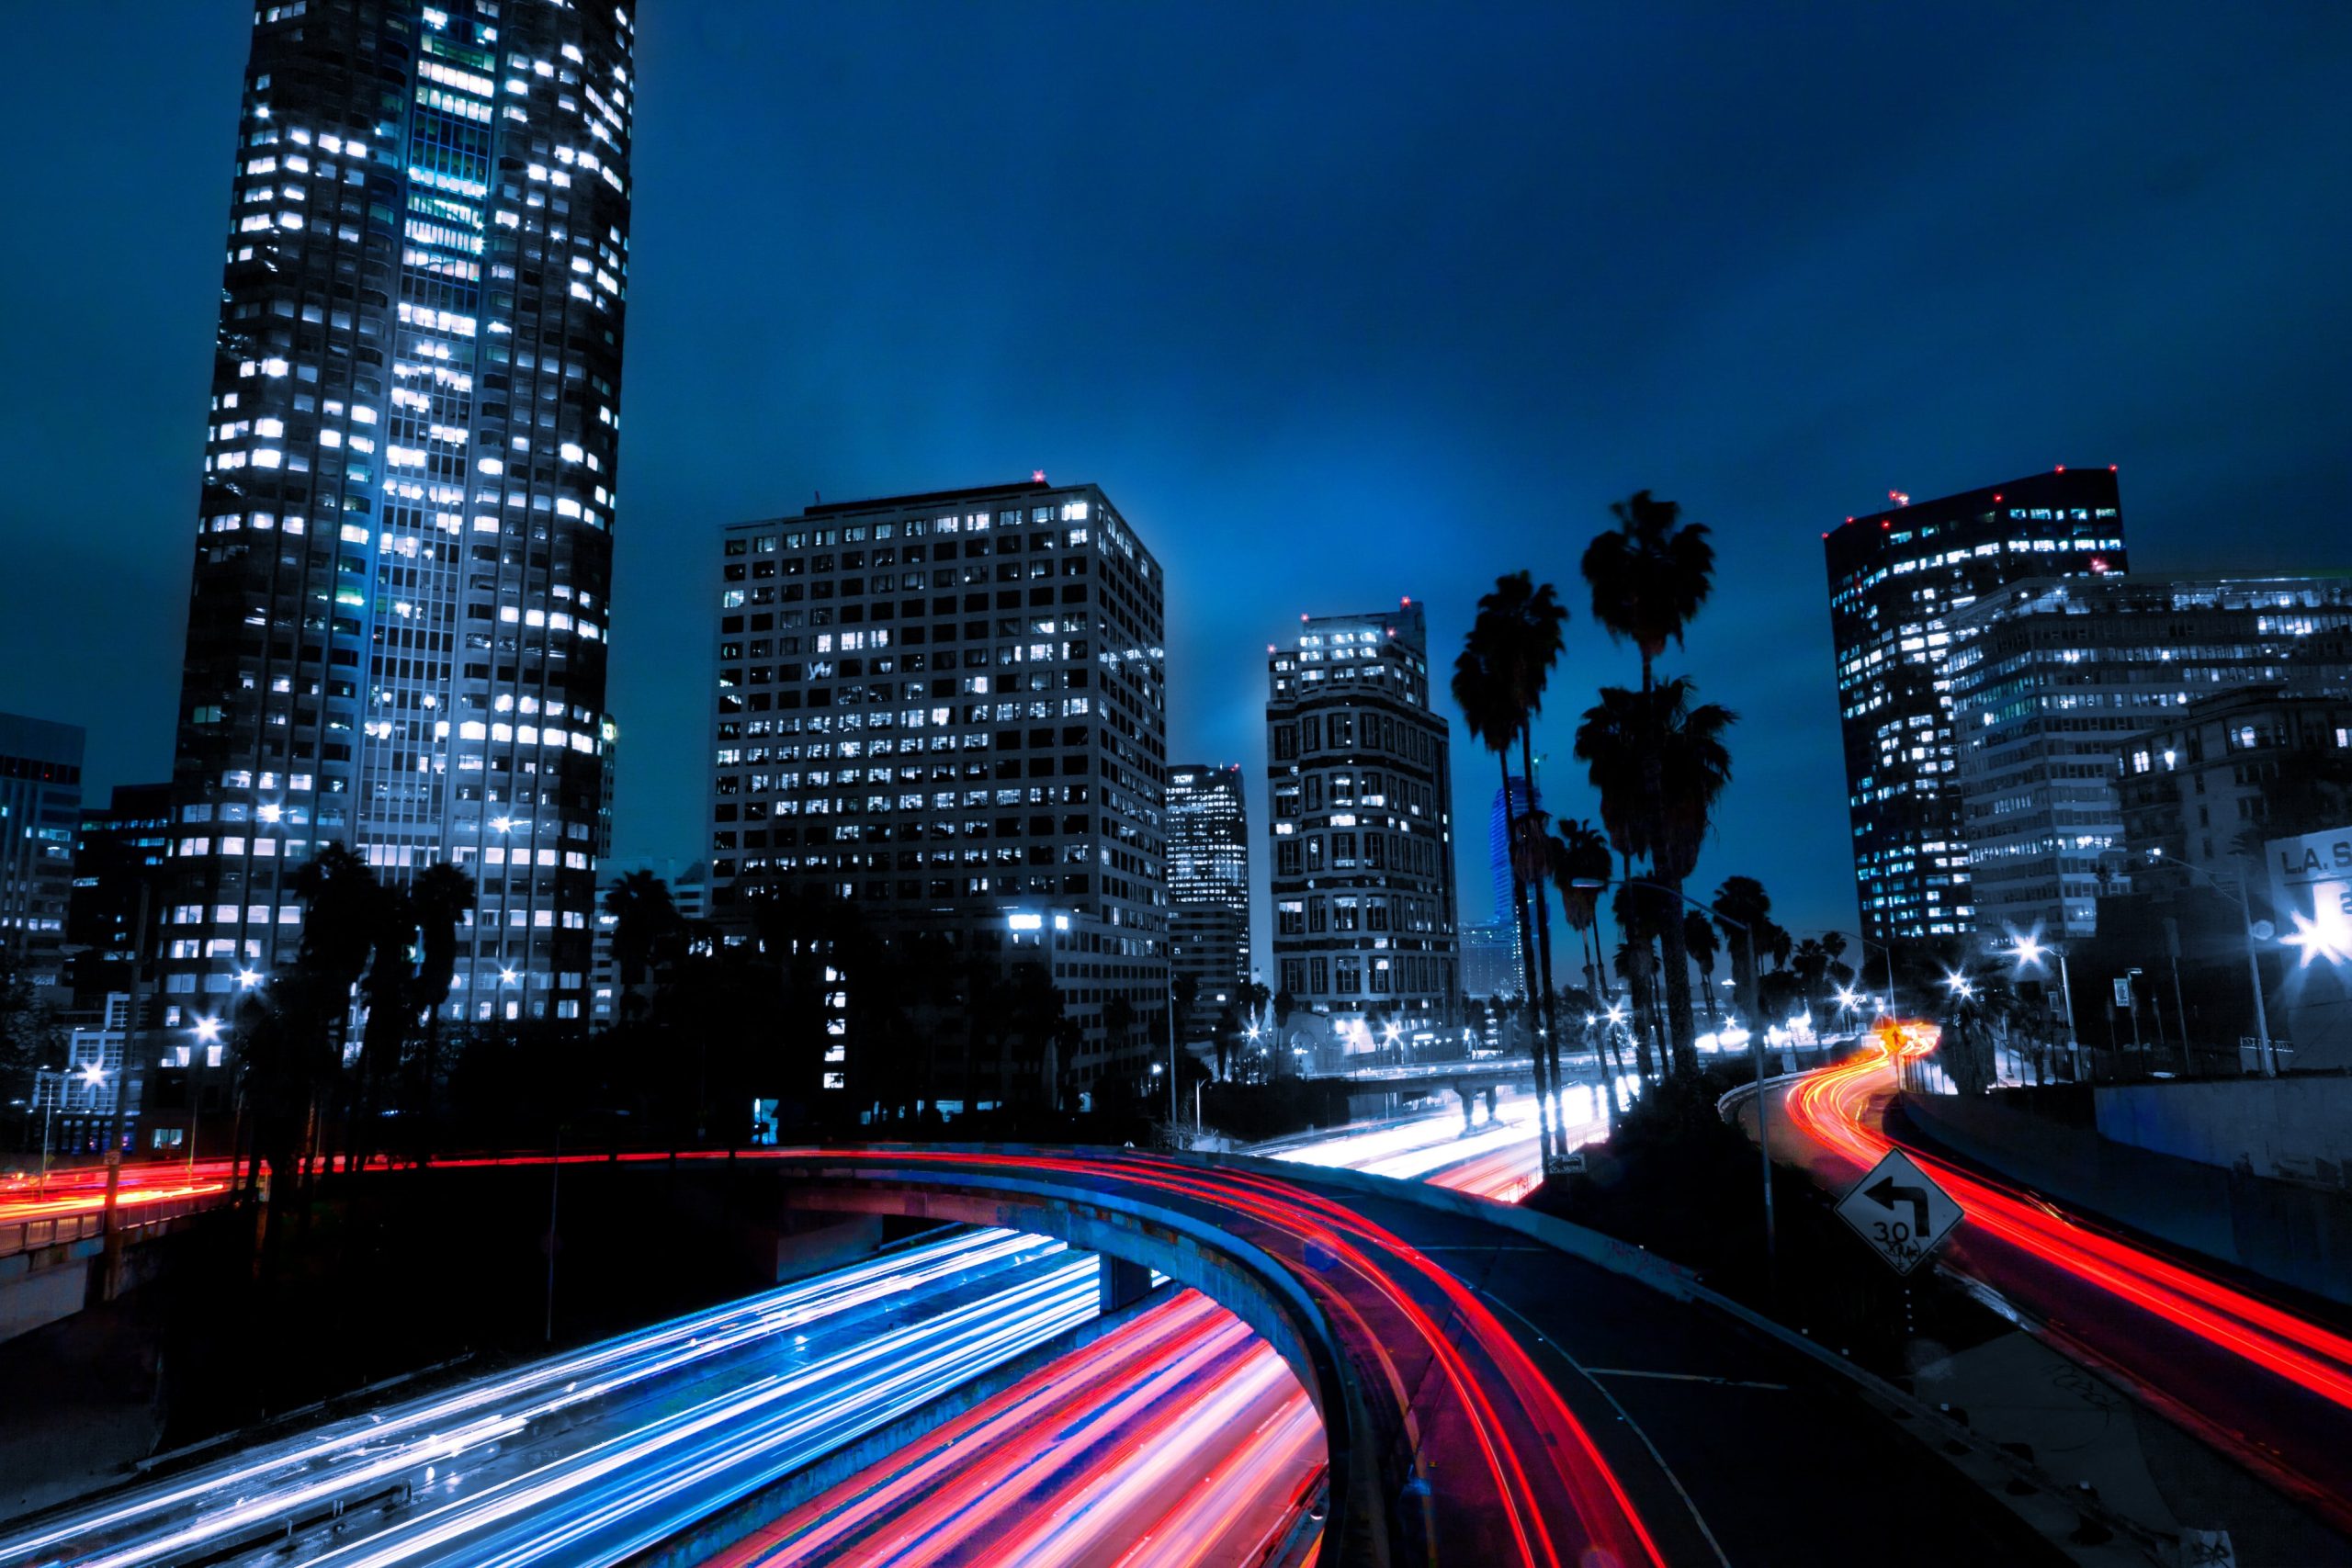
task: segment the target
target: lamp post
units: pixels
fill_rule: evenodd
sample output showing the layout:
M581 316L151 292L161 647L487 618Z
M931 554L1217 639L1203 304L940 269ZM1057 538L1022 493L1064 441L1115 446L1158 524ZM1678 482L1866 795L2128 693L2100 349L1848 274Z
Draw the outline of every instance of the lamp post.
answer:
M1755 1083L1768 1272L1776 1293L1777 1246L1768 1122L1769 1098L1766 1091L1761 1031L1740 1024L1747 1031ZM1639 886L1674 896L1688 907L1709 914L1740 931L1751 976L1757 973L1752 928L1748 923L1726 915L1713 905L1697 900L1673 887L1645 879L1574 878L1568 885L1577 889L1600 891L1613 886ZM1618 1010L1611 1009L1612 1019Z
M2082 1077L2079 1038L2072 998L2070 976L2065 948L2062 943L2044 942L2036 935L2013 936L2013 945L2020 964L2030 964L2041 968L2043 953L2056 956L2061 979L2062 999L2068 1027L2070 1059L2074 1077L2079 1082Z
M111 1301L119 1292L121 1275L122 1237L118 1224L121 1168L121 1150L130 1077L143 1021L147 969L150 958L149 921L152 884L143 876L140 884L130 1006L125 1022L121 1065L115 1085L107 1148L103 1231L104 1254L101 1300Z
M2273 1044L2267 1029L2266 1006L2245 879L2243 874L2234 878L2245 945L2245 953L2252 990L2257 1042L2257 1059L2262 1076L2274 1077L2278 1076ZM2161 846L2150 852L2151 863L2162 863L2204 878L2219 892L2224 891L2220 876L2188 862L2165 860Z

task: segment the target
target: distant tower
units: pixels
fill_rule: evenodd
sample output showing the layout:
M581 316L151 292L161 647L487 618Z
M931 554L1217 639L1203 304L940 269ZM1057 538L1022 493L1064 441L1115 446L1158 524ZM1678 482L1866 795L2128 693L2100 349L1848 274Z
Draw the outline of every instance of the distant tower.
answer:
M1239 987L1249 980L1250 953L1249 845L1242 771L1239 765L1176 764L1170 768L1168 803L1171 950L1174 973L1193 975L1199 986L1194 1023L1214 1019L1220 1008L1238 999Z
M1509 946L1509 989L1521 996L1531 994L1524 970L1524 950L1520 941L1526 923L1526 910L1514 903L1510 847L1510 820L1541 804L1540 789L1531 792L1529 781L1523 776L1509 776L1507 800L1505 787L1498 784L1490 811L1488 829L1489 869L1494 924L1504 928Z

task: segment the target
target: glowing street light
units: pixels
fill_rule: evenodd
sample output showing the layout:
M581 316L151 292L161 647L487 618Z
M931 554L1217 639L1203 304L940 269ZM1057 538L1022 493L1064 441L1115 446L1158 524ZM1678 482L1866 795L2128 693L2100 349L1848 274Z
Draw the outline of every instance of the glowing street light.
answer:
M208 1017L197 1021L193 1027L193 1031L198 1043L208 1045L219 1042L221 1032L221 1024L218 1019Z
M1945 982L1955 997L1965 999L1973 997L1974 993L1973 983L1964 976L1954 973L1948 976Z
M508 984L514 984L518 978L518 972L512 968L502 968L500 972L502 982Z
M83 1082L89 1087L96 1088L102 1086L106 1077L106 1070L101 1063L93 1062L83 1066L79 1075Z
M262 976L256 971L249 967L238 971L237 977L241 989L251 990L260 983Z

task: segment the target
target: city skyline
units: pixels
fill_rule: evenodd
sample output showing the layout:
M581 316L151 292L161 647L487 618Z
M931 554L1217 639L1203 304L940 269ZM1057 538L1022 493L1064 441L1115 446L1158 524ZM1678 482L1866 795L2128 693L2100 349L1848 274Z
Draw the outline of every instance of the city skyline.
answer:
M1421 553L1430 502L1478 547L1425 550L1433 649L1452 649L1491 576L1527 564L1575 609L1562 689L1537 728L1564 815L1590 815L1589 794L1559 765L1584 690L1629 678L1631 659L1592 626L1572 559L1612 498L1646 483L1716 529L1728 585L1669 661L1744 717L1734 782L1696 880L1758 874L1800 928L1850 922L1827 628L1807 566L1814 536L1891 487L1933 494L2061 460L2119 462L2132 489L2136 572L2300 570L2345 490L2339 322L2287 321L2286 306L2342 247L2342 215L2316 209L2251 265L2222 243L2151 244L2147 226L2226 237L2346 152L2347 133L2320 87L2347 52L2342 30L2266 17L2212 35L2187 11L2140 19L2128 72L2080 81L2033 128L1987 135L2099 26L2002 18L1954 55L1925 59L1926 24L1880 20L1840 43L1737 36L1697 41L1702 76L1738 46L1783 65L1755 181L1678 163L1670 147L1636 171L1538 204L1529 232L1367 243L1389 209L1363 199L1359 164L1326 152L1292 164L1250 150L1310 137L1306 113L1336 113L1411 198L1475 212L1520 177L1496 163L1506 134L1557 159L1604 142L1607 95L1596 79L1589 108L1469 112L1421 136L1423 94L1544 51L1573 28L1524 22L1517 51L1394 21L1377 40L1308 40L1299 22L1257 22L1259 51L1231 51L1178 28L956 22L917 36L883 15L780 21L747 11L653 12L643 45L645 101L671 117L639 160L639 340L618 525L612 713L622 729L616 853L693 856L700 812L676 648L697 615L696 533L712 517L773 514L808 497L896 493L1041 467L1112 485L1145 530L1170 542L1173 749L1255 769L1262 759L1247 649L1295 617L1289 581L1303 562L1331 570L1334 602L1375 602L1399 556ZM125 136L74 106L107 99L62 63L6 113L94 255L72 276L19 274L19 292L62 300L6 349L16 382L56 389L6 436L24 479L12 515L42 599L6 617L6 705L91 727L92 787L164 776L199 385L235 106L214 87L242 64L250 13L184 6L110 47L107 78L152 107L137 131L156 200L134 214L99 197ZM1189 204L1164 220L1186 242L1129 283L1088 244L1048 245L1019 273L893 259L865 277L850 262L924 210L966 221L1007 172L1024 208L1100 202L1120 233L1145 220L1113 186L1181 187L1207 160L1235 167L1230 204ZM1645 280L1607 256L1578 261L1580 288L1663 323L1697 311L1733 349L1549 305L1529 317L1410 293L1425 320L1395 310L1417 286L1498 269L1476 292L1519 294L1587 222L1662 221L1657 251L1697 250L1699 213L1780 197L1792 206L1738 286L1686 263ZM797 254L798 292L745 323L727 302L767 298L768 248L692 244L689 225L741 171L696 168L692 150L721 105L758 143L836 148L831 124L855 118L888 173L854 212L838 159L754 165L801 231L843 231ZM953 115L925 85L1038 58L1182 91L1236 69L1229 133L1180 145L1091 86L1030 125ZM1964 168L1962 187L2051 201L2037 260L2003 252L1979 279L1924 261L1920 243L1962 216L1942 196L1894 199L1906 159ZM1064 369L1007 383L996 374L1040 329L1053 342L1058 295L1129 390L1107 400ZM62 484L85 427L122 433L102 527L62 529L39 519L87 513ZM1187 294L1202 245L1243 221L1272 224L1261 274ZM756 105L742 63L803 36L822 70ZM2118 301L2193 293L2205 309L2158 326L2077 294L2071 280L2095 263ZM1043 155L1078 113L1110 115L1105 148L1074 167ZM1341 288L1292 298L1324 231L1349 243ZM888 66L913 83L892 125L844 115ZM1838 126L1917 100L1951 112L1896 119L1871 149L1837 145ZM1648 24L1611 23L1608 41L1634 62L1693 43ZM1623 414L1589 414L1552 389L1566 383L1630 387ZM31 55L66 62L68 19L40 15L21 30ZM970 144L943 168L900 153L948 129ZM756 465L707 462L758 431L784 437ZM1493 786L1457 769L1455 813L1471 820ZM104 625L111 658L46 660ZM1395 330L1364 343L1343 300L1374 307ZM1641 179L1688 182L1677 211L1657 210ZM1283 425L1250 382L1318 413ZM69 351L47 318L99 321ZM1780 380L1769 400L1738 397L1768 364ZM1825 347L1797 351L1790 328L1817 320ZM2215 517L2230 521L2231 559L2212 558ZM1296 108L1267 95L1284 62ZM1275 298L1296 317L1261 341ZM2262 115L2240 116L2259 62ZM1439 88L1390 74L1413 57ZM1998 298L2007 332L1976 328ZM820 323L793 299L833 300Z

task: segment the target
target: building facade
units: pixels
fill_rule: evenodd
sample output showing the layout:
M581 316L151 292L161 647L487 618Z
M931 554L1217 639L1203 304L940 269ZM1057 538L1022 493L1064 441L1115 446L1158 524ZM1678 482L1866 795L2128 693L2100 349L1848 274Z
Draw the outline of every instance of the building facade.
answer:
M1329 1015L1347 1049L1373 1049L1390 1022L1402 1032L1451 1020L1461 996L1451 818L1448 724L1430 709L1424 609L1408 599L1394 612L1303 619L1294 645L1269 649L1269 825L1277 985L1299 1008Z
M1169 768L1167 799L1168 851L1171 962L1175 976L1192 976L1198 987L1192 1018L1179 1021L1198 1036L1226 1006L1236 1003L1250 976L1250 892L1245 788L1240 765L1181 764Z
M292 955L303 918L293 874L322 846L344 841L395 883L433 863L457 863L479 882L447 1013L454 1020L581 1019L587 1006L628 236L633 23L621 6L390 1L257 9L239 125L173 781L173 856L164 985L167 1025L218 1014L244 970L266 972Z
M810 507L795 517L726 527L714 587L717 612L710 880L714 918L738 922L769 892L854 900L864 921L888 938L936 935L958 956L1045 963L1074 1029L1069 1056L1043 1065L1049 1095L1086 1094L1110 1083L1141 1083L1165 1054L1170 991L1166 827L1164 585L1158 561L1098 487L1038 481Z
M75 840L80 812L85 731L79 727L0 712L0 949L6 949L6 968L54 999L66 975L67 924L75 867Z
M85 806L78 821L73 887L67 920L68 945L80 949L70 963L76 1008L97 1008L109 992L129 992L139 942L138 919L141 881L155 877L169 859L172 787L167 784L115 785L107 806ZM160 902L151 896L150 931L160 913Z
M2123 843L2138 885L2163 886L2194 877L2165 868L2182 864L2230 880L2254 873L2251 897L2258 904L2265 896L2267 876L2260 846L2270 838L2304 831L2303 824L2277 819L2296 792L2281 787L2282 776L2322 758L2337 768L2352 767L2352 694L2339 682L2314 681L2312 691L2280 683L2252 685L2191 701L2121 743L2113 766Z
M1954 615L1996 587L2023 578L2121 573L2128 565L2115 472L2063 468L1917 504L1899 495L1891 510L1850 518L1824 537L1861 935L1874 942L1964 935L1977 924L1957 777L1959 763L1948 672Z
M1517 926L1506 919L1487 922L1464 924L1461 931L1461 988L1464 998L1486 1001L1500 996L1524 996L1523 969Z
M1987 592L1952 616L1949 674L1976 935L1988 946L2006 946L2015 932L2078 939L2095 931L2099 897L2128 890L2131 873L2118 774L2137 735L2218 694L2294 680L2316 690L2352 690L2352 666L2343 639L2352 631L2352 577L2177 579L2107 577L2028 579ZM2202 751L2202 733L2189 731L2188 748Z
M662 879L669 890L673 908L682 923L699 924L710 919L708 871L706 863L672 860L600 861L599 874L605 888L637 872L649 872ZM613 941L616 919L600 900L594 918L591 970L591 1019L596 1028L607 1027L620 1019L624 983Z

